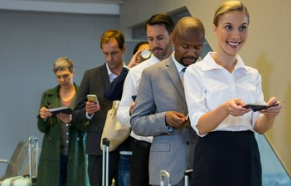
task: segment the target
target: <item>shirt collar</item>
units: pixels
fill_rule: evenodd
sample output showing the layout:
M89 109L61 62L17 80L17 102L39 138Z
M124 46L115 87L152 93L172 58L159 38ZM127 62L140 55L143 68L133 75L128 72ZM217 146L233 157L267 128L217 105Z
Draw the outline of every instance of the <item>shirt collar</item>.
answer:
M178 62L175 58L174 55L175 52L172 53L172 58L177 69L178 73L180 73L184 68L188 68Z
M206 71L208 70L219 69L223 69L223 67L222 67L215 62L212 56L216 53L214 52L209 52L208 55L206 55L202 62L203 63L202 66L202 70ZM237 69L241 69L240 68L245 70L245 72L246 70L247 72L246 67L241 57L237 54L236 56L237 62L235 66L234 71Z
M113 74L109 67L107 63L106 62L107 73L108 71L108 76L115 75L116 76L114 73ZM123 67L127 68L125 63L123 61Z
M118 76L112 72L109 67L107 63L106 62L106 66L109 78L110 82L111 82ZM123 67L127 68L124 62L123 63Z

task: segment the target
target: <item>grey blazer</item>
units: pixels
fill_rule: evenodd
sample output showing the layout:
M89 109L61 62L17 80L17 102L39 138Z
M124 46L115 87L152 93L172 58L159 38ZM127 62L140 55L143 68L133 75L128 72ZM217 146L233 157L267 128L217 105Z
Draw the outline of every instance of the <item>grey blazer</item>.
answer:
M83 123L88 122L87 134L86 143L86 153L90 155L101 155L102 153L100 146L100 142L102 133L108 110L112 107L112 102L104 98L104 91L106 87L110 83L108 74L106 64L102 65L102 66L86 71L81 82L77 98L76 105L73 115L73 121L77 123ZM93 118L89 121L86 116L85 105L87 101L87 94L96 94L100 105L100 110L94 114Z
M188 114L186 102L185 100L184 89L176 67L171 56L169 58L154 65L144 70L141 79L138 91L135 110L131 118L131 123L132 129L137 135L146 136L154 136L150 152L149 168L150 182L151 185L160 185L159 171L163 169L169 171L171 178L171 183L174 185L182 181L185 170L192 166L194 154L194 149L198 137L190 125L181 129L173 129L173 133L169 133L165 121L165 117L166 111L177 111L186 115Z

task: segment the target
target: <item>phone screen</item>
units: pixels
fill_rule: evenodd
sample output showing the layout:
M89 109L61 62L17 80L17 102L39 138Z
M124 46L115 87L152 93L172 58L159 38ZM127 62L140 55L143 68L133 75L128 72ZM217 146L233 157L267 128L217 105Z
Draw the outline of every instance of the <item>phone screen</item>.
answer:
M98 105L98 100L96 95L87 95L87 100L91 102L97 103Z

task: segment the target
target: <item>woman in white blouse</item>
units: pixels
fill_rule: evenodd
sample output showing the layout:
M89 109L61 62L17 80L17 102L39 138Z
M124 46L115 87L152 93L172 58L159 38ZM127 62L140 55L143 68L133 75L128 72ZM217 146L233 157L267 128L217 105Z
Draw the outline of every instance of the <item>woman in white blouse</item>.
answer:
M270 98L265 104L261 86L261 77L256 69L246 66L238 53L247 39L248 28L250 19L249 14L245 6L239 1L227 1L222 3L215 13L213 23L213 29L218 41L218 48L216 52L210 52L202 61L188 67L186 71L184 80L186 97L191 125L200 137L195 150L194 159L194 167L191 184L193 186L262 186L260 155L254 133L255 132L262 134L269 130L273 124L275 118L279 113L282 107L279 101L274 97ZM261 111L255 112L242 106L252 103L271 105L277 105Z

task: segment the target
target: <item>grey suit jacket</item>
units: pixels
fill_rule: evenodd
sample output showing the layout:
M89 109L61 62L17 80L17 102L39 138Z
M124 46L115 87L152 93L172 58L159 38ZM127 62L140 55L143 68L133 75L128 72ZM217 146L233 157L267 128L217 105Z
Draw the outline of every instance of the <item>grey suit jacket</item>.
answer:
M87 129L86 148L86 153L90 155L101 155L102 153L100 146L100 142L102 133L108 110L112 107L112 102L104 98L104 90L110 83L108 74L106 64L102 65L102 66L86 71L81 82L77 98L76 105L73 115L73 121L77 123L84 123L88 121L89 125ZM97 95L100 106L100 110L96 112L91 120L87 120L86 114L85 105L87 101L87 94L93 94Z
M141 79L138 91L135 110L131 118L131 123L132 129L137 135L146 136L154 136L153 142L151 147L149 164L150 184L155 185L160 185L159 171L163 169L167 170L170 174L171 178L171 183L174 185L178 183L183 179L184 171L190 167L192 167L192 160L194 156L194 147L198 138L196 134L190 125L181 129L173 129L173 133L168 133L165 121L165 115L167 111L177 111L186 115L188 114L183 85L180 79L177 69L171 55L169 58L154 65L144 70Z

